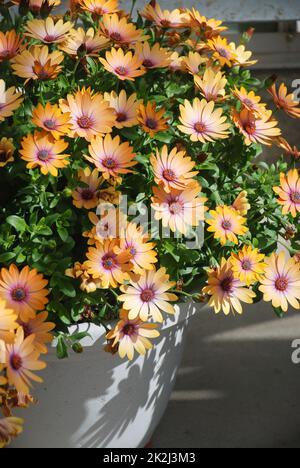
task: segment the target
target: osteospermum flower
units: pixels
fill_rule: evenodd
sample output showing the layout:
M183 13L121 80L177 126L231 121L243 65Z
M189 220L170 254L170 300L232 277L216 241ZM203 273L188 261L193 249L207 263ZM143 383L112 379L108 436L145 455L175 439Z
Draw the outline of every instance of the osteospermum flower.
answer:
M204 16L200 15L202 14L193 7L192 10L188 10L187 12L189 16L189 24L192 29L199 35L204 35L208 39L213 37L218 36L229 28L222 26L222 21L215 20L214 18L208 19Z
M59 107L55 104L53 105L48 102L44 107L41 103L33 110L32 115L32 120L33 124L51 134L57 140L62 137L68 135L71 127L70 120L70 114L67 113L63 114Z
M145 107L142 103L139 108L138 115L138 120L142 127L145 132L149 134L152 139L156 133L166 130L168 127L168 123L167 125L168 118L164 118L163 116L165 113L165 108L161 108L160 110L156 110L156 102L148 102Z
M234 64L235 64L241 67L248 67L256 64L258 60L251 60L252 55L252 51L247 51L244 45L235 46L237 45L234 42L230 43L231 50L233 51L234 57Z
M277 143L279 147L283 149L286 153L296 159L300 158L300 151L296 146L292 146L292 145L288 143L289 142L282 137L280 137L277 139Z
M6 303L3 299L0 298L0 339L7 343L10 343L14 341L14 329L18 328L17 319L17 314L11 309L7 308Z
M128 251L131 256L131 260L130 260L133 265L133 271L137 274L142 274L144 270L150 270L154 269L154 265L157 261L157 253L154 249L155 247L155 243L149 242L149 238L148 234L144 232L143 228L140 225L139 227L134 223L129 223L121 234L120 243L120 248L116 250L117 252Z
M23 419L9 416L11 417L0 418L0 448L2 448L10 444L14 438L21 434L23 430L23 423L24 423Z
M102 243L108 239L113 240L121 237L123 232L126 228L128 224L127 216L118 208L114 207L108 207L104 201L104 205L101 208L101 212L99 218L94 212L90 212L88 216L90 221L93 225L93 228L89 231L83 233L83 237L88 237L88 245L95 245L97 242ZM120 250L117 244L115 248L120 254Z
M257 114L258 116L263 115L266 110L266 104L261 103L261 97L256 95L254 91L249 91L249 92L243 87L242 86L240 90L236 87L235 86L233 93L236 98L242 103L243 107L249 111L250 112Z
M300 111L299 102L295 98L294 93L288 94L287 86L283 82L277 91L275 82L268 91L272 96L275 104L277 108L281 109L288 115L293 118L300 118Z
M165 144L160 152L157 148L156 151L156 156L152 155L150 159L155 178L155 182L158 184L163 184L165 191L169 193L172 189L183 190L192 182L194 177L198 174L198 171L193 171L196 164L190 157L187 157L185 151L177 151L177 148L173 148L169 153L168 148Z
M116 13L111 15L107 14L103 15L100 25L103 35L108 38L113 42L117 44L134 44L140 41L145 41L150 36L144 36L144 31L137 29L135 25L131 23L129 23L125 17L121 18Z
M11 30L4 33L5 32L0 31L0 63L5 60L9 60L15 57L18 53L22 44L23 40L19 34L17 34L15 30Z
M295 218L300 211L300 178L299 173L297 169L292 169L287 174L281 173L280 176L280 186L272 188L279 197L277 200L280 205L282 205L282 212L285 216L289 213Z
M103 138L101 137L97 137L92 140L89 149L90 156L85 156L86 159L94 164L98 170L102 173L104 178L108 179L111 177L116 177L120 174L126 174L132 172L129 168L134 166L138 163L134 159L136 155L133 153L133 149L128 142L121 143L119 135L113 138L109 135L107 135Z
M179 232L185 236L190 228L198 226L200 222L204 220L205 212L208 209L203 205L207 200L206 198L198 196L201 191L201 187L196 183L181 191L173 189L168 193L162 188L153 187L154 196L152 199L152 207L155 212L155 220L162 220L163 227L170 228L172 232Z
M201 56L198 52L189 52L188 56L183 58L183 62L186 68L192 75L196 75L199 71L200 66L207 63L207 57L205 57Z
M213 69L207 68L202 78L196 74L194 77L194 81L196 86L200 91L203 97L208 101L216 101L224 99L226 94L225 87L227 83L227 79L223 76L222 72L215 73Z
M48 301L47 296L49 292L46 288L48 281L34 269L31 270L28 266L24 267L21 271L14 265L10 265L9 269L2 268L0 274L0 298L6 301L7 307L15 311L20 319L25 322L35 317L35 311L39 310L43 310Z
M153 22L158 26L162 28L182 28L188 26L188 16L184 13L177 9L171 11L167 10L162 10L158 3L156 1L154 7L150 4L146 5L142 11L140 12L141 16Z
M43 81L56 78L62 69L61 63L64 61L64 55L59 51L49 52L48 46L34 46L24 50L12 60L12 68L17 76L22 78L26 78L25 84L30 80L38 80Z
M243 311L241 302L244 302L248 304L252 304L255 297L255 293L234 277L231 262L227 261L223 258L219 267L208 270L208 278L207 285L202 289L203 293L211 296L208 303L210 307L214 308L216 315L222 310L226 316L231 312L236 312L241 315Z
M90 209L94 208L99 204L98 195L98 191L103 179L99 177L99 173L97 169L92 170L88 167L84 169L79 169L78 174L78 178L82 185L82 186L77 187L72 193L74 207L81 208Z
M245 246L236 254L232 253L230 261L231 261L234 277L238 279L249 286L254 283L260 280L262 275L264 272L265 265L263 262L265 255L261 253L250 245L251 246Z
M95 279L89 274L87 270L87 266L78 262L76 262L74 266L72 268L68 269L65 271L65 275L72 278L80 281L80 289L88 293L92 293L96 291L98 289L102 287L101 281L99 279Z
M131 257L129 252L123 252L119 254L116 253L116 247L119 247L119 241L115 240L107 240L102 243L96 243L96 248L90 247L87 254L88 261L85 262L89 273L95 278L100 278L103 289L106 289L110 287L115 288L120 284L129 279L129 273L133 266L129 263Z
M110 14L115 13L119 11L119 1L117 0L79 0L79 3L82 9L87 11L93 14L98 16L102 16L105 14Z
M29 387L31 387L31 380L38 382L44 382L41 378L35 375L32 371L45 369L46 365L44 362L38 360L40 353L35 348L33 343L35 338L33 334L24 339L24 332L21 326L16 332L16 336L14 344L6 346L7 379L10 385L15 387L18 392L28 395L29 393Z
M20 153L22 159L27 162L26 167L29 169L39 168L42 174L46 175L49 173L54 176L58 176L58 170L67 166L71 162L68 160L69 155L63 152L70 146L63 140L56 140L48 133L35 131L34 134L30 134L22 139Z
M214 101L208 102L204 99L200 100L196 97L192 104L187 100L184 101L184 105L180 105L180 117L179 119L182 125L178 126L179 130L186 134L190 135L190 139L194 142L199 141L202 143L209 142L219 139L227 139L229 135L228 129L232 126L226 121L227 117L222 114L222 109L215 109L215 105Z
M4 80L0 79L0 122L6 118L12 116L15 110L19 108L24 99L21 92L16 92L15 87L11 87L7 89Z
M259 290L264 294L263 300L267 302L272 301L272 305L276 308L280 308L286 313L290 304L294 309L300 309L300 270L299 265L295 263L294 259L289 257L285 252L280 252L279 254L274 253L269 257L265 259L266 266Z
M13 139L4 137L0 140L0 168L4 167L8 164L14 161L14 159L13 155L15 151L15 147L13 143Z
M105 37L98 31L96 31L92 28L89 28L86 32L82 27L77 29L72 29L70 33L64 42L60 44L60 49L69 55L74 57L97 56L101 50L105 49L109 43L109 39Z
M71 120L71 133L68 135L73 138L78 137L84 138L89 141L96 135L103 134L111 132L116 120L115 112L104 99L102 95L98 93L93 93L90 88L83 88L77 91L75 95L69 94L66 99L60 101L60 107L63 112L70 114Z
M142 60L135 54L130 51L126 53L120 48L118 49L112 48L111 51L106 52L106 58L98 58L106 70L115 75L122 81L126 80L133 81L137 77L145 74L146 70L142 68Z
M233 208L238 211L241 216L245 216L248 212L250 210L251 206L249 203L247 191L241 191L237 198L235 200L233 204L232 203L232 208Z
M146 323L138 319L130 320L128 316L128 312L123 309L120 313L120 320L114 328L106 336L107 340L112 340L112 348L118 346L118 352L120 357L124 359L125 355L131 361L134 357L134 352L136 351L141 355L145 355L146 351L152 348L153 345L148 338L157 338L160 334L156 329L158 325L151 323Z
M30 21L26 24L25 35L41 41L45 43L59 43L63 42L74 25L70 22L65 22L61 19L55 22L52 17L48 17L45 19L34 19Z
M166 272L166 268L160 268L158 271L154 270L144 271L137 281L135 280L131 280L128 285L124 285L120 288L123 293L119 298L120 301L124 303L123 306L125 310L129 311L128 316L131 321L138 318L145 322L151 317L154 321L161 323L163 322L163 316L161 312L165 312L169 314L175 314L174 306L170 302L178 301L178 297L168 291L172 289L176 283L169 281L170 277Z
M34 339L32 344L35 350L42 354L48 353L47 344L52 342L53 338L53 334L49 333L55 328L55 324L51 322L47 322L48 317L48 313L45 311L38 314L32 319L25 323L19 322L23 329L25 338L29 336L34 335Z
M263 115L259 116L255 116L255 114L244 109L240 112L234 109L232 112L232 118L235 124L239 129L245 138L245 143L248 147L253 143L259 143L271 146L275 138L281 135L281 130L277 127L278 123L276 120L272 119L272 111L265 111Z
M219 240L223 246L229 241L238 244L238 240L237 236L243 236L249 229L244 225L246 222L246 218L242 217L236 210L231 207L227 206L218 206L215 210L211 210L209 213L210 217L206 221L209 226L207 230L214 233L214 238Z
M136 55L142 60L142 64L146 69L163 68L168 67L170 63L171 52L164 48L161 48L160 43L155 43L151 48L149 43L146 42L142 44L138 43L135 48Z
M170 58L169 70L174 71L172 72L181 71L185 71L185 64L184 57L179 55L177 51L173 52Z
M235 52L231 44L229 44L226 38L222 38L221 36L217 36L212 38L213 39L208 40L207 45L213 53L213 58L219 62L222 67L226 65L231 68L236 58Z
M122 90L118 95L114 90L110 93L105 93L104 96L105 100L109 103L110 107L114 109L116 113L116 120L115 127L119 129L124 128L128 128L134 126L138 124L138 110L143 100L137 98L137 94L135 93L127 97L126 90Z

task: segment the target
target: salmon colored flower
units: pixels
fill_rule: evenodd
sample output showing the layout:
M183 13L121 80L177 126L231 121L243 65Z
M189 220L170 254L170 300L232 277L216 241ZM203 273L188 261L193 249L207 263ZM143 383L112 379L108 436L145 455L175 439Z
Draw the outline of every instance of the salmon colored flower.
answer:
M247 51L244 45L235 46L237 45L234 42L230 43L231 50L233 51L234 59L234 64L239 66L242 67L248 67L256 64L258 60L251 60L252 55L252 51Z
M199 225L200 221L204 220L206 208L204 204L207 200L206 198L198 196L201 191L201 187L196 183L181 191L173 189L168 193L162 188L153 187L154 197L152 197L152 207L155 212L155 220L162 220L162 224L164 228L170 228L172 232L179 232L185 236L191 228Z
M90 156L85 156L86 159L94 164L98 170L102 173L104 178L108 179L111 177L116 177L120 174L125 174L133 172L129 169L138 163L134 159L136 155L133 153L133 149L128 142L121 143L119 135L114 138L107 134L105 138L99 137L92 139L89 149Z
M247 191L241 191L240 193L234 202L232 206L232 208L233 208L238 211L241 216L245 216L247 214L251 207L248 200L248 196Z
M45 107L40 103L33 111L32 116L32 120L33 124L49 133L57 140L64 136L68 136L71 127L70 120L70 114L67 113L63 114L59 107L55 104L53 105L48 102Z
M15 30L11 30L4 33L4 32L0 31L0 63L5 60L9 60L15 57L18 53L20 49L23 42L23 40L19 34L17 34Z
M237 254L232 252L230 261L232 266L234 277L238 279L249 286L260 280L262 275L264 272L265 265L263 262L265 255L260 253L257 249L252 248L252 246L245 246Z
M285 216L290 213L294 218L300 213L300 178L299 173L297 169L293 169L288 172L287 175L283 173L280 174L280 187L274 187L273 189L276 194L279 195L278 203L282 206L282 212Z
M68 160L69 156L63 152L70 146L63 140L56 140L50 135L45 132L41 132L35 131L34 133L27 136L22 139L20 153L22 159L27 162L26 167L29 169L39 168L42 174L47 175L49 172L53 177L58 177L58 170L67 166L71 162Z
M14 332L15 329L18 328L17 319L17 314L11 309L7 308L6 303L3 299L0 298L0 339L7 343L12 343L15 337Z
M185 151L177 151L177 148L173 148L169 154L168 148L165 144L160 152L157 148L156 151L156 156L152 155L150 159L155 178L155 183L163 185L166 192L170 193L171 189L184 190L193 182L193 178L198 174L198 171L193 171L196 164L190 157L187 157Z
M37 273L35 269L31 269L27 266L20 271L15 265L11 265L8 269L2 267L0 274L0 298L6 301L7 307L15 311L20 319L25 322L35 317L35 312L38 310L43 310L48 301L47 296L49 292L46 288L48 281L44 279L43 275Z
M136 351L141 355L145 355L146 351L154 347L149 338L157 338L160 334L156 329L157 325L153 323L146 323L138 319L130 320L128 317L128 312L123 309L120 313L120 320L114 328L106 336L107 340L112 340L112 348L118 347L118 353L121 358L127 357L130 361L134 358L134 352Z
M295 158L296 159L300 158L300 150L295 146L290 145L284 138L280 137L277 141L278 146L284 150L287 154Z
M207 45L213 53L213 58L219 62L222 67L226 65L231 68L236 58L236 54L231 44L228 43L227 39L218 36L208 40Z
M171 58L171 53L168 49L162 48L159 43L155 43L151 48L149 42L144 42L143 44L139 43L135 46L135 52L138 57L142 60L142 64L146 69L163 68L168 67L171 61L170 56Z
M207 64L208 59L207 58L202 56L197 52L189 52L188 56L183 58L183 62L186 68L189 72L190 74L195 75L199 73L199 69L202 65Z
M119 11L119 1L117 0L79 0L79 3L82 9L88 11L88 12L94 14L92 15L102 16L106 14L110 14L115 13Z
M61 63L64 61L64 55L59 51L49 52L48 46L34 46L24 50L12 60L12 68L17 76L22 78L26 78L25 84L30 80L37 80L44 81L56 78L62 69Z
M52 342L53 338L53 334L49 333L55 328L55 324L51 322L47 322L48 315L49 314L45 311L38 314L27 322L19 322L23 329L25 338L29 336L34 335L34 339L32 343L33 346L38 353L47 354L48 350L47 348L47 344Z
M178 126L179 130L188 135L190 135L190 139L194 142L199 141L202 143L209 142L219 139L225 139L229 137L228 129L232 126L227 121L227 117L223 113L222 108L215 109L215 105L214 101L208 102L204 99L200 100L196 97L192 104L187 100L184 101L184 105L180 105L180 117L179 119L182 125Z
M34 19L27 22L25 30L25 35L49 44L54 43L59 43L63 42L74 25L70 22L65 22L61 19L55 22L52 17L48 17L45 19Z
M15 438L22 433L23 429L23 425L24 423L23 419L9 416L10 417L1 418L0 421L0 448L3 448L11 443L14 438Z
M165 108L161 108L160 110L156 110L156 102L148 102L145 107L142 103L138 112L138 120L142 127L145 132L149 134L151 138L154 138L155 134L162 131L168 129L168 118L164 118L163 116L165 113Z
M83 237L88 237L88 245L95 245L97 242L102 243L109 238L111 240L122 237L123 233L126 228L128 224L128 219L126 215L118 208L112 207L107 207L104 201L104 207L103 205L99 218L94 212L89 212L88 216L90 221L93 225L92 229L83 233ZM120 253L118 246L116 246L116 250Z
M242 103L243 107L243 108L247 109L250 113L253 113L259 116L263 115L266 111L266 104L261 103L261 97L256 95L253 90L248 92L243 86L240 90L236 86L233 92L234 96Z
M122 91L118 94L114 91L104 94L104 99L109 103L110 107L114 109L116 113L116 120L115 127L119 129L132 127L138 124L138 110L143 100L137 98L136 92L128 97L125 90L120 90Z
M125 17L121 18L116 13L111 15L107 14L104 14L100 25L103 35L108 38L114 43L119 44L134 44L138 42L147 40L149 36L144 36L144 31L137 29L133 23L129 23Z
M272 111L265 111L263 115L259 116L259 117L245 109L240 112L234 109L232 112L232 118L235 124L239 129L245 138L245 144L248 146L254 143L260 143L269 146L271 146L275 138L281 135L281 130L277 127L278 123L275 119L272 118Z
M29 388L32 387L31 380L38 382L44 382L41 378L35 375L32 371L45 369L46 365L44 362L38 360L39 356L39 352L35 348L33 343L35 338L34 334L24 339L24 332L21 326L19 327L16 334L15 344L6 346L7 377L10 385L15 387L18 392L28 395L29 393Z
M236 311L239 315L243 313L241 301L251 305L255 297L255 293L234 277L231 262L227 261L223 258L219 267L208 270L208 278L207 285L202 289L203 293L211 296L209 300L209 306L214 308L215 313L218 314L221 310L227 317L232 311L233 315Z
M179 55L177 51L173 52L170 58L169 70L174 72L179 71L185 71L185 64L184 57Z
M211 210L209 213L210 217L206 221L209 226L207 230L214 233L214 238L219 240L222 245L224 245L229 241L238 244L238 240L237 236L244 236L249 229L244 225L246 222L246 218L242 217L236 210L231 207L227 206L218 206L215 210Z
M204 35L206 39L212 38L213 37L218 36L229 28L222 26L222 21L215 20L214 18L208 19L204 16L200 15L202 14L193 7L192 10L188 10L187 12L189 16L189 24L192 29L199 35Z
M102 64L106 70L115 75L122 81L126 80L133 81L136 77L144 75L146 71L142 66L142 60L138 58L136 54L134 54L130 51L125 54L121 48L118 49L112 48L111 51L106 52L106 58L101 58L99 59Z
M272 95L274 102L278 109L282 109L286 114L293 118L300 118L300 111L299 102L295 98L294 93L288 94L287 86L283 82L277 91L275 82L268 91Z
M130 261L131 256L129 252L123 252L120 254L116 254L116 247L119 247L119 241L115 240L107 240L102 243L96 243L96 247L90 247L87 253L88 261L85 262L89 273L95 278L101 280L102 288L107 289L111 287L116 288L121 284L130 279L129 273L132 268Z
M223 76L222 72L215 73L213 69L207 68L204 73L203 77L196 75L194 77L194 81L196 86L200 91L201 95L208 101L217 101L225 99L226 92L225 87L227 83L227 79Z
M13 143L13 139L4 137L0 140L0 168L4 167L8 164L14 161L14 157L13 156L15 151L15 147Z
M86 56L97 57L100 51L106 48L110 41L105 37L98 31L96 31L92 28L89 28L86 32L82 27L77 29L72 29L70 33L64 42L60 44L60 50L64 51L67 54L74 57L82 57Z
M86 265L76 262L73 267L65 271L65 275L72 278L80 281L80 289L85 292L89 294L94 292L102 287L101 280L95 279L88 273L88 269Z
M167 10L162 10L158 3L156 1L154 7L150 4L146 5L140 14L143 17L150 21L154 22L156 25L162 28L182 28L187 26L189 18L186 14L177 9L171 11Z
M169 302L174 302L178 300L177 296L169 292L177 283L169 281L170 277L167 273L165 268L160 268L158 271L154 270L144 271L137 281L135 280L131 280L128 285L122 285L120 289L124 293L119 296L119 301L124 302L123 306L125 310L129 311L128 317L131 321L138 318L145 322L151 318L156 322L163 323L163 316L161 312L165 312L174 315L175 313L175 307Z
M16 91L15 87L11 87L7 89L4 80L0 79L0 122L4 120L4 119L13 115L14 111L18 109L22 103L24 98L23 99L22 93Z
M69 94L66 99L60 101L60 107L63 113L68 113L71 117L71 132L69 136L73 138L79 137L84 138L90 142L93 136L99 135L111 132L116 120L115 112L104 99L102 95L98 93L93 93L90 88L83 88L77 91L75 95Z
M274 253L269 257L265 259L266 266L263 279L260 281L262 285L258 288L264 295L263 299L267 302L271 301L274 308L280 308L287 313L289 305L296 309L300 309L300 271L299 266L295 263L294 259L290 257L283 251L278 254Z
M103 180L99 175L99 173L97 169L92 170L88 167L84 169L79 169L78 174L78 179L82 185L78 187L72 192L73 204L75 207L80 208L90 209L94 208L98 205L99 201L98 196L100 186Z

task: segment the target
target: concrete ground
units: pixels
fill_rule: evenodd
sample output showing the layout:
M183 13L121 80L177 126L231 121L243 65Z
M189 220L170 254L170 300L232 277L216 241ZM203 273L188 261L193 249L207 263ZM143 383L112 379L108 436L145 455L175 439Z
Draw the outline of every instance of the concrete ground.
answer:
M262 303L245 309L243 317L216 316L212 310L204 310L194 318L189 331L184 357L172 397L166 412L153 438L153 446L164 448L300 448L300 365L292 364L292 341L300 338L300 313L291 311L284 319L279 319L268 304Z

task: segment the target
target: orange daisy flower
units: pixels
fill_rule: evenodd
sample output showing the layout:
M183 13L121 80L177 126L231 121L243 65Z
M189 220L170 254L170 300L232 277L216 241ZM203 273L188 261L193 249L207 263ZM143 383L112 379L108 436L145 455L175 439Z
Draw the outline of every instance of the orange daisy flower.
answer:
M42 104L39 104L33 111L32 116L32 120L33 124L49 133L57 140L61 137L68 135L71 127L70 120L70 114L67 113L63 114L57 104L53 105L48 102L44 108Z
M6 348L7 375L9 384L15 387L18 392L28 395L29 393L29 387L32 386L30 381L32 380L36 382L44 382L41 378L32 373L32 371L45 369L46 365L44 362L38 360L39 354L35 349L33 343L35 338L33 334L24 339L24 330L20 327L17 331L14 345L7 345Z
M119 297L119 301L124 302L123 306L125 310L129 311L128 316L131 321L138 318L145 322L151 317L155 321L161 323L163 322L163 317L161 311L174 315L175 311L174 306L169 302L174 302L178 300L177 296L169 292L175 285L177 283L169 281L170 277L166 272L166 268L162 268L157 271L156 270L144 271L142 275L136 280L131 280L128 285L122 285L120 289L124 294Z
M13 139L9 139L4 137L0 140L0 168L4 167L8 164L14 161L14 159L13 155L15 151L15 147L13 143Z
M82 9L87 11L95 15L100 16L107 14L117 13L119 10L119 1L117 0L79 0L79 3Z
M139 108L138 115L138 120L142 127L145 132L149 134L152 139L156 133L166 130L169 127L167 123L168 118L162 118L165 113L165 108L161 108L158 112L156 109L156 103L148 102L146 106L142 104Z
M260 143L271 147L275 137L281 136L281 130L277 127L278 123L277 121L272 119L272 111L265 111L263 115L257 116L251 112L246 109L244 109L240 112L234 109L232 112L232 118L235 124L239 129L245 138L245 144L248 146L254 143Z
M230 43L229 45L227 39L218 36L208 40L207 45L213 53L213 58L218 61L223 68L226 64L228 67L232 67L233 63L235 62L236 56L235 52Z
M209 142L219 139L226 139L229 135L228 129L230 128L231 124L227 122L227 117L222 114L222 108L216 109L214 101L208 102L204 99L200 100L196 97L192 104L187 100L184 100L185 104L180 106L180 110L181 114L179 119L182 124L178 126L179 130L186 134L190 135L190 139L194 142L199 141L202 143Z
M277 93L276 84L274 83L270 89L269 87L269 92L272 96L275 104L278 108L283 110L288 115L293 118L300 118L300 111L299 102L295 100L294 93L288 94L287 86L283 82L280 86Z
M6 118L12 116L15 110L19 108L22 103L24 98L23 99L22 93L16 91L15 87L11 87L7 89L4 80L0 79L0 122Z
M5 32L0 31L0 63L5 60L9 60L15 57L18 53L22 44L23 40L19 34L17 34L15 30L11 30L4 33Z
M171 61L171 52L164 48L161 48L159 43L155 43L151 48L149 43L147 42L141 44L140 43L135 46L135 51L137 56L142 60L142 64L146 69L163 68L168 67Z
M115 75L122 81L127 80L133 81L136 77L144 75L146 71L142 66L142 60L138 58L138 56L130 51L125 54L121 48L118 49L112 48L111 51L106 52L106 59L102 58L98 58L106 70Z
M241 281L249 286L255 283L260 280L264 272L265 265L263 262L265 255L260 253L257 249L253 249L252 246L243 246L242 250L237 253L232 253L230 261L232 265L232 269L235 277Z
M88 245L94 245L98 242L101 243L108 239L112 240L121 237L128 224L128 219L126 215L118 208L113 207L109 209L105 209L106 207L105 202L102 210L100 218L94 212L89 212L88 216L90 221L93 225L93 228L89 231L83 233L83 237L88 237ZM116 246L116 250L120 252Z
M190 157L187 157L185 151L177 151L177 148L173 148L169 154L168 148L165 144L160 152L157 148L156 151L156 158L153 154L150 159L155 178L155 181L158 185L163 184L166 192L170 193L171 189L184 190L192 182L194 177L198 174L198 171L193 171L196 164Z
M48 17L45 19L34 19L30 21L26 24L25 35L49 44L54 43L59 43L63 42L74 25L70 22L64 22L61 18L55 23L52 17Z
M196 86L200 91L203 97L208 101L215 101L224 100L226 96L226 92L225 87L227 83L227 79L223 76L222 72L215 73L213 69L207 68L202 78L196 74L194 77L194 81Z
M140 12L141 16L153 22L158 26L162 28L182 28L187 26L189 18L186 14L177 9L171 11L167 10L162 10L158 3L156 1L153 7L151 4L146 5L142 11Z
M110 107L114 109L116 113L116 120L115 127L119 129L132 127L138 124L138 110L140 106L143 101L141 99L137 99L137 94L135 93L128 97L125 90L122 90L118 95L114 90L110 93L104 93L104 99L109 103Z
M290 214L295 218L300 211L300 177L297 168L289 171L287 175L283 173L280 174L280 187L274 187L273 189L276 194L279 195L278 203L282 206L282 213L285 215Z
M200 15L202 14L194 8L191 10L187 10L188 15L190 20L189 23L190 26L198 35L203 34L208 39L213 37L218 36L229 28L222 26L223 22L213 19L208 19L204 16Z
M231 50L232 50L235 57L234 58L234 63L239 66L242 67L248 67L256 64L258 60L250 60L252 56L252 52L251 51L247 51L244 45L235 46L237 45L234 42L230 43Z
M35 317L35 311L39 310L43 310L48 301L46 296L50 293L46 288L48 281L44 279L43 275L37 273L35 269L30 270L28 266L24 267L20 272L15 265L11 265L8 269L2 267L0 274L0 298L6 301L7 307L15 311L20 319L25 322Z
M107 289L110 287L116 288L125 281L130 279L129 274L133 266L129 263L131 257L129 252L123 252L120 254L116 254L116 247L119 247L119 241L115 240L107 240L103 243L96 243L96 248L89 248L87 255L88 261L85 263L88 269L88 273L92 275L95 279L99 278L102 284L102 288Z
M146 351L154 347L149 338L157 338L160 334L156 329L158 325L151 323L146 323L138 319L130 320L128 317L128 312L123 309L120 313L120 320L117 324L114 329L109 332L106 336L107 340L112 340L112 348L118 346L118 353L121 358L127 357L130 361L134 358L134 352L136 351L141 355L145 355Z
M25 338L29 336L34 335L34 339L32 344L36 351L41 354L47 354L48 350L47 348L47 344L53 342L53 334L49 333L55 328L55 324L47 321L48 315L49 314L45 311L38 314L32 319L25 323L19 322L23 329Z
M300 150L295 146L292 147L283 137L279 137L277 141L278 146L284 150L287 154L295 158L296 159L300 158Z
M200 66L207 63L207 57L205 57L201 56L198 52L189 52L188 56L183 58L183 62L186 68L189 72L190 74L195 75L195 74L199 73Z
M55 51L50 54L47 46L33 46L23 51L12 60L12 67L16 75L22 78L26 78L25 84L30 80L39 80L43 81L56 78L63 68L59 65L64 61L64 55L59 51Z
M120 143L120 137L118 136L113 138L109 135L106 135L105 138L97 137L92 140L89 149L90 156L85 156L86 159L94 164L101 173L102 171L104 179L108 179L111 177L116 177L120 174L125 174L133 172L129 168L137 164L137 161L133 161L136 156L128 142Z
M96 31L92 28L89 28L86 32L82 27L77 29L72 29L70 33L64 42L60 45L60 49L69 55L76 57L84 55L86 56L97 57L100 51L106 48L110 41L105 37L98 31Z
M20 418L13 417L9 416L11 417L0 418L0 448L3 448L11 443L14 438L15 438L22 433L24 420Z
M240 91L236 86L232 94L242 103L242 104L244 108L253 113L259 116L264 114L266 111L266 104L262 103L261 102L261 97L256 95L253 90L249 92L243 87L241 87Z
M22 140L20 153L23 160L27 162L26 168L32 169L39 167L42 174L46 175L49 173L53 176L58 176L58 169L64 168L70 163L68 159L70 155L62 153L70 146L63 140L56 140L50 135L44 132L35 131L34 133L27 136Z
M209 213L210 217L206 221L209 226L207 230L214 233L214 238L219 240L222 245L224 245L229 241L238 244L238 240L237 236L244 236L248 232L248 228L244 225L246 222L246 218L242 217L236 210L231 207L227 206L218 206L215 210L211 210Z
M12 343L15 337L14 330L18 327L17 318L17 314L11 309L7 308L6 303L3 299L0 298L0 340L2 340L6 343Z
M78 208L82 208L89 209L95 208L99 203L98 194L99 188L103 180L99 175L99 173L97 169L92 170L88 167L84 169L79 169L78 174L79 181L84 185L76 188L72 193L73 201L73 205Z
M237 198L235 200L232 206L232 208L233 208L238 211L241 216L245 216L247 214L251 207L247 196L247 191L241 191Z
M208 279L207 284L209 284L202 289L203 293L211 296L208 303L210 307L213 307L216 314L217 314L222 310L226 316L230 314L230 312L235 313L235 311L239 314L243 313L241 302L244 302L248 304L252 304L256 294L251 290L245 287L245 285L235 278L233 272L231 262L227 261L223 258L219 267L208 270Z
M169 70L174 71L172 72L181 71L185 71L185 64L184 57L179 55L177 51L173 52L170 58Z
M109 103L105 101L102 95L98 93L93 93L90 88L83 88L77 91L75 95L69 94L65 100L60 100L60 107L63 113L68 113L71 117L71 132L69 136L72 138L79 137L84 138L88 141L91 141L92 137L96 135L108 133L112 132L112 127L115 125L116 117L114 109L110 108Z
M147 40L149 36L144 36L144 31L136 28L134 24L128 22L125 17L120 18L117 13L109 15L110 14L104 14L100 25L103 35L108 38L113 42L117 44L134 44L138 42Z
M155 212L155 219L159 221L162 220L162 224L164 228L170 228L172 232L179 232L184 235L187 234L191 227L197 227L200 222L204 220L206 208L204 205L208 198L200 197L198 196L201 191L201 187L196 183L191 186L186 188L184 191L180 191L173 189L168 193L161 187L153 189L154 195L152 198L152 205L151 205Z

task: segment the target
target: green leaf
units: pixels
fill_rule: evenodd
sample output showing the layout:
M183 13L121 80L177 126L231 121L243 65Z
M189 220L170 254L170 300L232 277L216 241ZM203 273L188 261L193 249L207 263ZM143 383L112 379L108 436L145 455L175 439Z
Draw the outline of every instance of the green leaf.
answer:
M21 233L26 231L27 227L25 220L18 216L14 215L10 216L5 221L16 229L16 231Z
M8 253L1 254L0 257L0 262L3 263L4 263L8 262L14 258L15 258L16 254L13 252L6 252Z
M64 359L68 357L68 349L63 336L59 336L58 338L56 352L58 359Z
M64 227L61 227L57 228L58 233L60 237L63 242L66 242L69 236L69 234L67 230L68 229L62 228Z

